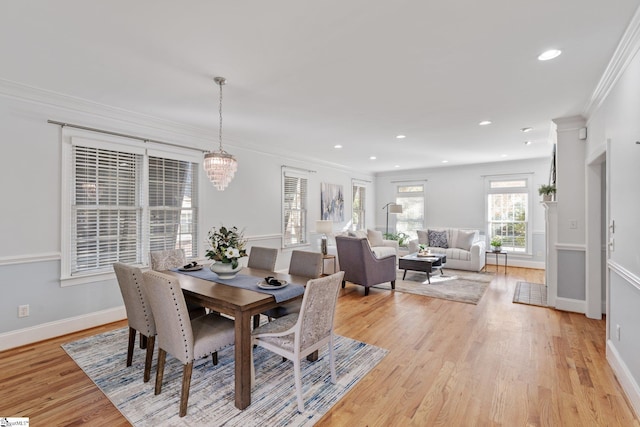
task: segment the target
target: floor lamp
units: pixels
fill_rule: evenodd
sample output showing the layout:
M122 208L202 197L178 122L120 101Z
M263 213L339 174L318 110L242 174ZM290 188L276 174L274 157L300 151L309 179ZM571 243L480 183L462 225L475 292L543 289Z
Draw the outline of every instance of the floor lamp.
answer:
M403 212L402 207L403 206L392 202L386 204L382 209L386 209L386 231L385 235L389 233L389 229L388 225L389 221L389 213L397 214L401 214Z

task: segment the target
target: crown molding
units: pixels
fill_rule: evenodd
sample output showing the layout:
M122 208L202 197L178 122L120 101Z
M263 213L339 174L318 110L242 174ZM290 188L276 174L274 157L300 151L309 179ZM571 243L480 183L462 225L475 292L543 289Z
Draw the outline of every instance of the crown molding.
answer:
M551 120L556 125L556 132L574 131L586 126L586 121L584 117L580 116L573 116L569 117L555 118Z
M588 118L600 107L630 63L640 48L640 6L632 18L615 51L601 78L583 111L583 115Z

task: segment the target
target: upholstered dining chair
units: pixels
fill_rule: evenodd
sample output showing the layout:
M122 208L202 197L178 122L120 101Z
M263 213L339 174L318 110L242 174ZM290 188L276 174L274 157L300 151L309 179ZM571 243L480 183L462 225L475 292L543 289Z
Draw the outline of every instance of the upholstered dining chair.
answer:
M182 389L179 414L182 418L187 412L189 392L194 360L208 356L234 343L234 321L214 313L199 317L190 320L185 301L178 279L172 276L153 271L144 272L144 287L153 311L155 315L158 341L158 362L154 392L157 396L161 391L167 352L177 359L183 364Z
M151 270L160 271L181 267L187 264L184 250L180 248L181 249L177 249L154 251L150 251L149 256ZM187 305L191 318L207 314L205 308L199 305L187 301Z
M274 248L259 247L255 246L251 248L247 266L250 268L262 269L263 270L274 271L277 259L278 249Z
M322 267L323 259L321 253L305 251L296 250L292 251L289 270L289 274L304 277L308 279L312 279L320 277L322 273ZM298 313L302 302L298 299L288 303L283 304L274 308L268 310L262 314L266 315L269 319L278 318L291 313ZM254 327L258 326L254 316Z
M143 381L148 382L150 378L150 373L155 341L156 331L155 322L151 307L147 299L143 286L143 273L139 268L116 262L113 266L124 302L126 311L129 328L129 338L126 363L126 366L131 366L132 364L136 333L141 333L141 338L145 336L146 346L146 354Z
M317 279L312 279L307 282L299 313L292 313L261 326L252 332L252 340L254 345L260 346L293 361L295 383L297 394L298 412L304 412L304 403L301 378L301 359L328 344L331 379L332 384L336 384L336 377L334 347L334 318L337 299L344 272L340 272ZM252 359L252 383L255 382L255 370Z
M343 236L337 236L336 241L337 251L341 270L345 272L342 286L344 289L346 280L356 284L361 285L365 287L365 297L369 294L370 287L380 283L391 282L391 288L395 290L396 270L396 254L390 255L378 259L372 251L367 239Z

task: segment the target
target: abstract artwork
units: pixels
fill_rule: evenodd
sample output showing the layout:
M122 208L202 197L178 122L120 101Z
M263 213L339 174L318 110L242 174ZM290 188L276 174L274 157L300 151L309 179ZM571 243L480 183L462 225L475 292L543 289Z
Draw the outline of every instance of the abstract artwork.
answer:
M344 198L343 187L342 185L321 183L321 220L331 220L335 222L340 222L344 221Z

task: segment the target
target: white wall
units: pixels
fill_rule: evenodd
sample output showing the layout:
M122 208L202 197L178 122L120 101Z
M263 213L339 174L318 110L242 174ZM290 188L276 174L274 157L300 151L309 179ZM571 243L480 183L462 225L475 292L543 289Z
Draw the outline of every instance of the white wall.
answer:
M527 160L509 161L461 166L453 166L377 174L376 179L376 208L378 229L384 229L386 217L382 207L386 203L395 200L397 184L392 181L423 181L425 185L425 227L446 227L479 229L482 233L486 233L485 204L485 176L506 174L533 173L532 217L530 221L533 248L531 257L517 256L509 256L510 265L519 265L537 268L544 268L544 210L540 203L537 188L548 181L551 157ZM395 218L390 214L390 228L392 228Z
M8 87L0 82L0 124L3 140L0 150L0 174L4 202L0 215L0 294L0 350L14 346L121 318L123 314L120 292L114 278L85 284L60 287L61 215L61 148L60 127L46 123L50 119L147 137L193 147L216 148L215 135L203 135L200 130L186 129L146 117L27 88ZM202 248L210 227L225 224L244 228L250 245L281 247L281 165L287 165L315 171L309 175L309 202L308 227L311 233L315 227L315 220L320 219L320 182L343 185L345 197L345 222L334 225L337 230L349 222L351 215L351 179L368 181L367 223L374 223L373 177L368 174L338 169L334 167L265 154L225 144L225 148L237 157L240 166L235 178L225 192L219 192L209 183L204 172L200 171L200 223ZM280 251L277 269L287 269L290 251ZM30 317L17 318L18 305L30 304ZM312 244L301 249L313 249Z
M588 124L587 159L609 147L607 154L608 189L610 219L615 221L614 245L608 263L609 288L608 293L609 297L607 318L608 334L607 356L637 413L640 413L640 332L638 326L640 322L640 228L638 224L640 216L640 200L638 186L640 182L640 144L635 143L640 140L640 57L638 53L640 46L640 37L636 36L628 46L631 51L630 62L598 109L589 117ZM640 26L637 13L634 20L636 29ZM618 325L620 329L620 339L617 333Z

